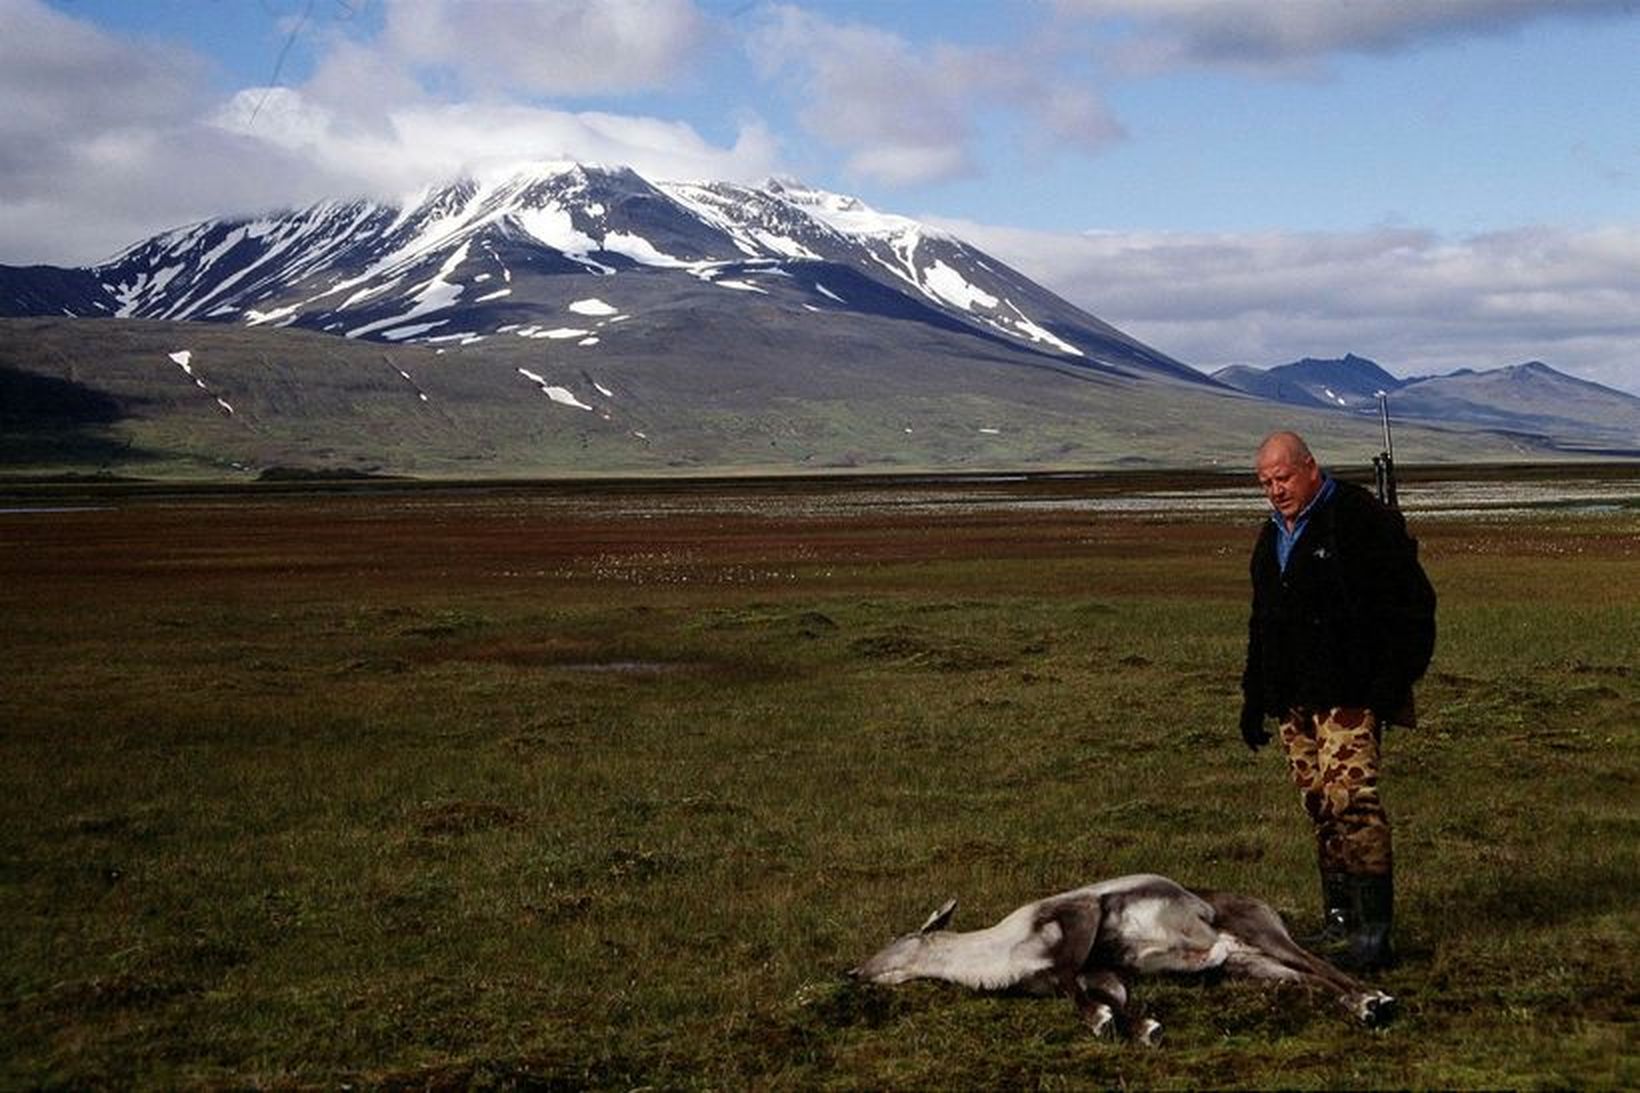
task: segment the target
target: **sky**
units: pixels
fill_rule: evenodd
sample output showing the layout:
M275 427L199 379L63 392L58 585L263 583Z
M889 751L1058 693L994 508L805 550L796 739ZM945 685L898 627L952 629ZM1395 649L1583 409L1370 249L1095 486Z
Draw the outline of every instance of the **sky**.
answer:
M567 158L630 166L653 179L800 180L954 232L1139 340L1201 369L1359 354L1404 377L1539 361L1640 396L1640 0L502 0L0 0L0 264L91 265L154 233L214 216L281 210L336 196L393 199L498 163Z

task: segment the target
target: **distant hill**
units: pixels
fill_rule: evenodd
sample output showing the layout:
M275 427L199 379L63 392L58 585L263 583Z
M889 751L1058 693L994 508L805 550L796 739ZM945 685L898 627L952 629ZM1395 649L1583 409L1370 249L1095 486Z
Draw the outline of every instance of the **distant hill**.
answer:
M802 320L755 296L745 312L645 314L624 323L622 355L590 359L521 339L480 346L387 345L299 330L122 319L0 319L0 473L105 473L168 478L235 478L301 470L447 478L554 477L618 474L805 473L848 471L1051 471L1135 467L1244 467L1259 438L1275 427L1310 433L1333 465L1364 467L1379 445L1377 419L1278 405L1214 387L1100 374L948 330L876 318L829 324ZM1408 424L1395 435L1402 463L1557 458L1558 451L1542 442L1471 430L1425 429ZM756 350L714 362L711 349L727 343Z
M1353 414L1376 414L1378 392L1388 392L1392 419L1459 428L1479 428L1532 437L1568 451L1640 454L1640 398L1564 374L1538 361L1484 371L1465 369L1445 375L1400 380L1372 361L1349 354L1341 359L1307 359L1263 370L1238 365L1212 373L1215 380L1253 395L1307 408L1330 407Z
M1605 448L1640 452L1640 398L1594 383L1566 375L1537 361L1485 371L1463 370L1447 375L1422 378L1408 382L1394 394L1396 413L1407 418L1433 422L1459 421L1491 429L1529 433L1555 438L1565 448Z
M1349 409L1376 407L1376 396L1379 391L1394 391L1403 383L1372 361L1351 355L1341 359L1327 360L1309 358L1265 370L1242 366L1227 367L1211 374L1215 380L1256 396L1295 405Z

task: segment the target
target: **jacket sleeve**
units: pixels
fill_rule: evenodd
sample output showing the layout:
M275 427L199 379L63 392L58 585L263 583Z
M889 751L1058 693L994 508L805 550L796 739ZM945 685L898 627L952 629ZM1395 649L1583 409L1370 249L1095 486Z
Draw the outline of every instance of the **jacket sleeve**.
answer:
M1263 676L1264 651L1263 646L1262 619L1266 609L1264 599L1268 593L1261 578L1261 562L1265 552L1273 549L1270 525L1266 522L1255 545L1249 564L1249 573L1252 592L1252 600L1249 616L1245 663L1241 682L1244 704L1257 703L1262 710L1265 703L1265 688Z

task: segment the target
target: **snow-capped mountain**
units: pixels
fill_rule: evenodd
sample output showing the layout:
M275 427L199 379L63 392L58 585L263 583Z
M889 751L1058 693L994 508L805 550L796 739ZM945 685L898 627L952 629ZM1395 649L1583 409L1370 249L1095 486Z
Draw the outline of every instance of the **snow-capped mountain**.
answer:
M758 188L727 183L650 182L629 169L556 162L433 188L397 206L362 200L326 202L282 215L214 219L158 235L88 269L0 267L0 316L60 315L203 321L262 327L296 327L380 343L472 346L507 339L547 339L618 354L621 322L648 309L730 307L753 296L791 312L883 316L960 330L1094 371L1207 384L1201 374L1137 342L953 236L903 217L879 213L853 198L774 180Z

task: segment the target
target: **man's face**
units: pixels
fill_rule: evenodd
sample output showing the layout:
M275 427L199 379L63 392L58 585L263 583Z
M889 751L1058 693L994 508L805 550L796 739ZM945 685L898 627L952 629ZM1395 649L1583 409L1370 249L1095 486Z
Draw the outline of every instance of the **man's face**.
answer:
M1272 507L1290 524L1319 491L1322 481L1320 470L1313 458L1304 458L1284 449L1278 449L1260 456L1256 465L1256 472L1260 485Z

